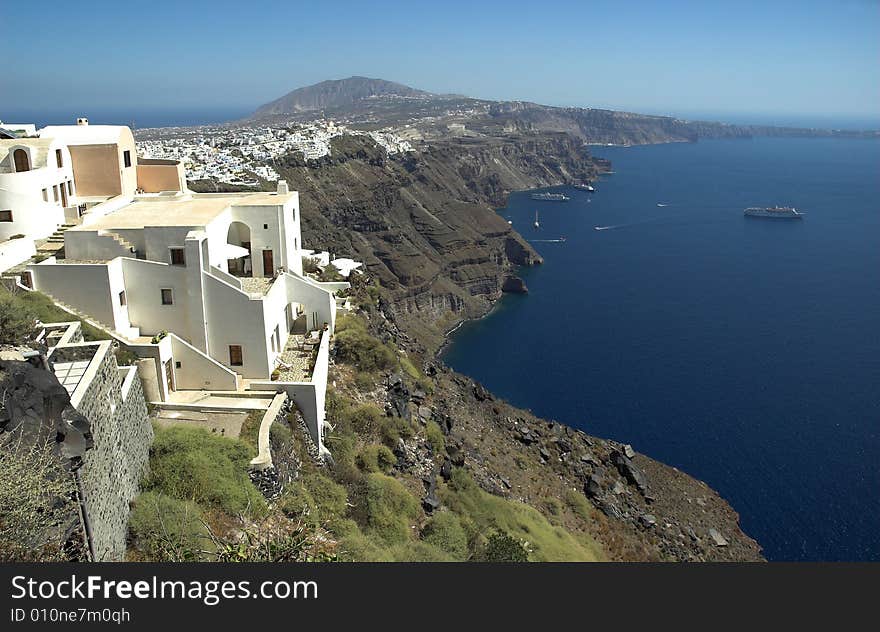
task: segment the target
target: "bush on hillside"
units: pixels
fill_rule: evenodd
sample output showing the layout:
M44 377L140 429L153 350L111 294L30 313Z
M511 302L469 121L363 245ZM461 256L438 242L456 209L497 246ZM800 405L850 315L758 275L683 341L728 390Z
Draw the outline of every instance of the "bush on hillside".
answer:
M368 535L373 535L387 544L401 543L411 539L411 524L421 514L418 500L397 480L382 474L375 473L367 475L360 504L356 512L356 519L360 518L360 522Z
M4 290L0 294L0 344L18 345L23 344L32 337L35 332L34 327L37 316L35 311Z
M215 435L203 429L180 426L163 427L156 425L155 438L151 449L150 472L144 484L144 490L159 492L183 500L192 500L205 507L214 507L230 514L249 511L253 514L260 514L265 508L265 501L248 477L249 462L255 451L243 441Z
M471 531L472 546L477 553L483 543L488 544L488 538L497 531L503 531L519 542L528 542L529 557L536 561L591 561L603 558L602 548L583 534L575 535L560 526L554 526L537 510L525 504L490 494L481 489L464 469L456 468L448 484L440 486L439 493L442 502L460 517L464 526ZM500 547L504 543L499 540L496 544Z
M434 453L442 453L445 449L445 439L442 431L439 425L433 421L428 421L426 425L426 431L427 441Z
M397 358L395 353L392 349L369 334L363 321L353 316L348 316L338 319L334 337L336 354L338 360L355 366L362 371L370 372L380 370L388 370L397 366Z
M357 457L357 464L360 469L367 473L373 473L377 472L388 473L392 467L396 464L397 460L393 453L387 446L371 444L363 447L360 451Z
M498 531L490 535L481 556L481 561L492 562L528 562L528 552L523 543L504 531Z
M459 518L453 513L449 511L444 511L435 514L423 531L422 538L425 542L444 551L456 560L465 560L469 554L468 538Z
M212 547L212 543L203 521L202 509L195 503L174 498L161 493L147 492L137 496L129 521L129 535L131 550L151 561L200 561Z

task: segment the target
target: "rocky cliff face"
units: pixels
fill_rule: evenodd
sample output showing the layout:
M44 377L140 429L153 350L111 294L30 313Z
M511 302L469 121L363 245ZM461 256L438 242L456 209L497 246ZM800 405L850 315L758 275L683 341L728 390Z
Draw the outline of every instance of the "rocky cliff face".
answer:
M461 319L482 315L500 295L515 266L541 264L540 255L492 209L504 205L509 191L593 179L607 164L593 159L574 138L564 134L532 134L524 137L465 139L434 143L420 151L397 157L389 156L366 136L344 136L334 140L332 155L306 165L298 155L289 155L277 170L301 196L304 242L312 248L325 249L364 261L368 272L379 279L400 318L407 319L436 345L442 339L442 330Z
M673 142L693 142L703 138L746 138L756 136L787 136L800 137L819 136L876 137L877 132L809 129L746 125L733 125L715 122L682 120L674 117L645 115L627 112L587 108L560 108L525 102L497 102L490 105L485 116L469 123L470 127L491 133L498 133L506 131L535 132L564 132L589 143L630 145Z

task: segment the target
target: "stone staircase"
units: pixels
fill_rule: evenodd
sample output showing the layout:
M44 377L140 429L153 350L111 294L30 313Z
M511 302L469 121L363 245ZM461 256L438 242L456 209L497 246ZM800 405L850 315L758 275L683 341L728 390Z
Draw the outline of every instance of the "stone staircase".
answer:
M64 246L64 233L75 224L62 224L46 239L36 244L36 249L38 254L52 256L61 256Z
M98 235L111 238L123 248L127 250L138 258L142 258L134 245L117 234L113 232L104 230L99 230Z

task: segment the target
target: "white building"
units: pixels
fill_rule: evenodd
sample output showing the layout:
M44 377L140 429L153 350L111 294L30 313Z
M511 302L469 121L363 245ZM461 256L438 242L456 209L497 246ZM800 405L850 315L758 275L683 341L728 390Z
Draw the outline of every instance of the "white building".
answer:
M70 153L66 145L59 139L37 138L0 139L0 243L15 235L23 235L31 240L50 236L65 220L65 208L76 205L76 193Z
M76 186L82 200L85 182L98 182L120 193L88 197L96 203L64 233L64 259L51 257L28 266L24 282L69 308L101 325L142 359L138 368L148 400L158 402L191 401L185 391L240 393L247 390L285 392L298 405L320 450L322 442L329 345L336 318L335 291L348 287L348 283L321 283L303 276L299 197L280 181L276 193L198 194L170 186L183 181L180 164L171 160L138 162L136 176L126 172L125 143L78 143L88 135L69 129L46 128L71 151ZM84 146L91 169L82 185L77 176L77 155ZM292 367L290 357L305 348L314 349L306 369ZM93 145L110 145L97 152ZM103 171L93 166L100 161Z

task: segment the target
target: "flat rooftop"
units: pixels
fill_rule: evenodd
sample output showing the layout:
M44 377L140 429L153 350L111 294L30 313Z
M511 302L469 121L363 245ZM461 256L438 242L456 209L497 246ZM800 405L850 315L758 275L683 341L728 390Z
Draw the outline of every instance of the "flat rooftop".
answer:
M161 196L137 197L127 205L92 222L86 226L74 226L69 231L87 231L141 228L147 226L166 227L175 226L196 228L205 227L231 206L280 206L286 203L295 193L280 194L267 192L263 193L193 194L182 196L165 198Z

